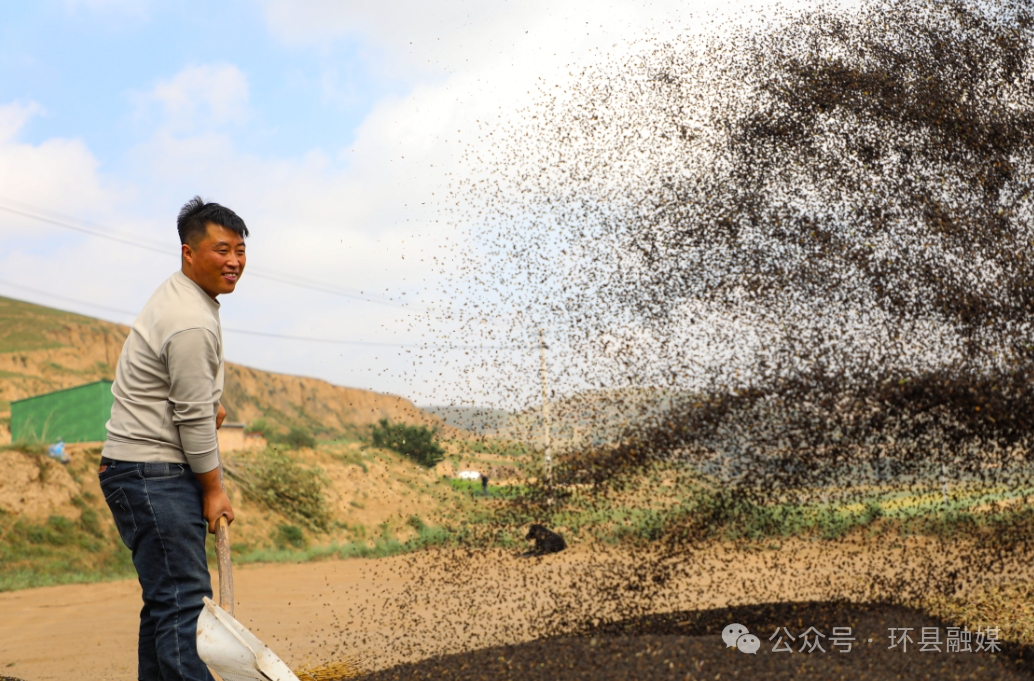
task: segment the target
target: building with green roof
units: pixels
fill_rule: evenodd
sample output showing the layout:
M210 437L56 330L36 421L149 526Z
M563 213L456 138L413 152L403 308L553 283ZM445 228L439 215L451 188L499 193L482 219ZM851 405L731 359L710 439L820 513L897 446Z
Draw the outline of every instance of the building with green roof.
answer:
M55 442L59 439L70 442L105 441L107 436L106 424L110 417L114 397L111 392L112 381L101 380L91 383L11 402L11 434L13 442L39 443L43 444Z

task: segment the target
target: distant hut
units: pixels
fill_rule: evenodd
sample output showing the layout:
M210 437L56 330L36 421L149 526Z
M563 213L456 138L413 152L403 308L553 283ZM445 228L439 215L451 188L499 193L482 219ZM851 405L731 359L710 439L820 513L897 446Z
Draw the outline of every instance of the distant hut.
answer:
M106 424L110 417L114 399L111 391L112 381L101 380L95 382L11 402L11 436L13 442L38 443L54 442L60 438L67 442L105 441L107 437Z
M245 424L226 421L217 432L219 449L221 453L262 449L266 448L267 440L259 434L246 432Z

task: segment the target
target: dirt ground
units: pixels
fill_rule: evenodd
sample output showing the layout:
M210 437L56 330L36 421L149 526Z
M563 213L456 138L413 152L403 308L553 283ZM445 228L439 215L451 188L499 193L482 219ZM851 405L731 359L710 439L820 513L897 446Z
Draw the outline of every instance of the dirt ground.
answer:
M696 569L653 590L633 589L644 557L626 552L576 549L543 558L521 558L504 551L432 551L384 559L242 566L235 571L237 616L294 668L315 666L353 655L376 678L593 678L582 673L596 664L625 671L625 677L700 678L696 664L716 666L723 658L730 669L723 677L754 671L776 679L780 657L732 655L716 641L719 617L702 624L687 613L676 625L638 624L627 630L609 630L604 623L657 613L699 612L757 602L828 602L855 587L864 571L873 569L873 555L863 555L846 544L825 551L807 545L739 555L722 546L691 558ZM0 594L0 673L31 681L77 677L101 681L132 678L135 665L135 630L140 595L135 581L41 588ZM887 553L879 568L884 579L894 570L909 574L949 560L918 541ZM974 654L951 667L960 674L927 678L1007 678L999 661ZM817 678L921 678L890 658L889 676L857 676L848 669L820 667ZM602 627L596 634L550 641L543 638L570 635L582 624L595 622ZM770 614L742 623L754 627L774 625L780 618ZM544 656L556 662L533 675L529 670ZM804 628L806 618L798 611L785 626ZM913 626L914 614L887 626ZM645 668L600 662L612 658ZM785 558L799 567L796 575L786 569Z
M435 469L427 469L389 451L362 448L355 442L329 445L313 450L308 448L292 452L291 456L306 466L319 468L328 482L324 490L330 515L337 524L334 531L318 535L311 533L305 538L317 544L342 543L376 536L387 527L398 540L405 541L417 533L406 521L414 516L431 525L437 525L469 501L450 487ZM14 450L0 451L0 465L6 473L0 479L0 513L7 514L0 522L0 536L4 522L20 518L39 523L56 514L73 521L79 520L81 510L76 500L95 509L107 536L114 537L115 530L96 476L102 443L77 443L67 446L70 464L62 465L44 456L35 456ZM230 479L227 486L236 514L233 539L236 550L270 548L278 526L296 522L244 497L235 481ZM232 465L248 455L234 453L227 457Z

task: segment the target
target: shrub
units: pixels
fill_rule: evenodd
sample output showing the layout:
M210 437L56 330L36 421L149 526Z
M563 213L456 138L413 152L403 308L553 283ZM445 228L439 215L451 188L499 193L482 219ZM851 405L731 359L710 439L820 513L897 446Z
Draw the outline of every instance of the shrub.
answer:
M374 446L390 449L411 459L420 465L431 468L444 459L445 450L436 442L437 430L430 429L425 426L410 426L403 424L393 424L387 419L381 419L373 429L372 442Z
M330 518L323 492L325 482L321 470L304 468L284 453L270 448L241 462L224 462L224 472L239 484L245 496L269 508L302 525L318 531L326 531Z
M314 448L316 444L314 437L305 429L298 427L292 427L286 435L277 432L273 425L269 424L265 418L260 418L247 427L247 432L260 434L269 443L277 443L286 444L290 449Z
M285 545L290 545L296 548L302 548L305 544L304 534L302 529L293 525L284 524L278 526L278 533L277 542L281 547Z
M315 440L310 433L300 428L295 427L290 429L289 433L283 437L283 442L293 449L310 448L314 448L316 444Z
M874 501L871 500L866 502L863 514L863 522L869 524L883 517L885 513L881 505Z
M273 442L277 438L277 434L271 425L267 423L266 418L260 418L255 421L247 428L247 432L259 434L269 442Z

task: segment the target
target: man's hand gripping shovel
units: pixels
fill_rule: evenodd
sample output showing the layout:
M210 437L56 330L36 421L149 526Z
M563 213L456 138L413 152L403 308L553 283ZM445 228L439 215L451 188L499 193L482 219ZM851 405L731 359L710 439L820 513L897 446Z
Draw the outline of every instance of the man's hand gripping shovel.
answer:
M216 523L216 541L219 577L219 607L210 599L204 598L205 606L199 617L197 631L197 647L200 658L225 681L299 681L297 677L280 658L233 617L233 582L227 519L221 516Z

